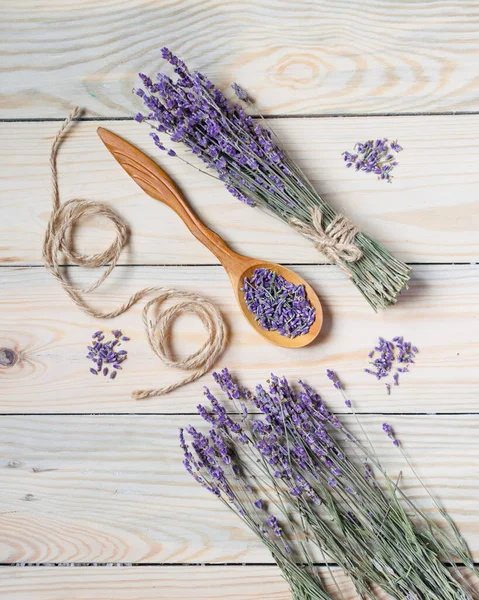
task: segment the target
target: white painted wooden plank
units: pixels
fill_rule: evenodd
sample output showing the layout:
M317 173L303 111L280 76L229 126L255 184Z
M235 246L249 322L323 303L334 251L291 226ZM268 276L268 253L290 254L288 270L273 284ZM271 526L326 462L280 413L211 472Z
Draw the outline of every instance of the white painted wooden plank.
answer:
M227 276L220 267L118 267L103 289L93 298L96 307L112 308L136 290L155 284L203 293L217 303L227 322L230 334L228 348L216 367L229 366L249 387L265 380L271 371L296 379L304 378L319 388L336 407L342 407L342 399L331 387L325 375L325 368L337 369L359 411L400 412L477 412L479 345L479 322L477 298L479 293L479 266L416 266L410 288L395 306L376 315L353 287L334 267L323 265L296 268L319 293L325 312L325 326L316 343L306 348L293 350L276 347L259 336L244 320L236 304ZM193 410L202 392L202 386L212 381L208 376L167 396L140 402L131 399L132 390L154 388L180 379L184 373L164 366L148 347L141 319L142 303L112 321L97 321L83 314L71 301L50 274L39 268L0 268L1 309L0 346L15 349L21 358L15 366L0 369L0 412L187 412ZM362 372L369 362L367 355L379 335L390 339L396 335L403 335L419 347L420 351L414 370L401 376L400 385L387 397L384 383ZM99 328L108 331L117 326L130 336L128 361L115 381L110 382L89 373L90 364L85 357L91 334ZM172 332L173 348L181 357L190 354L200 346L205 336L201 323L193 317L183 316ZM72 274L75 283L85 285L88 280L75 269Z
M477 261L479 257L479 166L479 145L476 133L479 127L479 116L437 117L426 118L406 117L375 118L274 120L273 125L288 150L305 170L324 197L333 207L349 216L365 231L377 239L400 258L410 262L438 262ZM194 239L174 213L161 203L150 198L124 173L96 135L97 123L88 122L76 125L60 152L60 188L63 202L75 196L107 202L123 216L131 227L131 244L122 257L122 263L147 264L180 264L215 263L216 259ZM0 157L3 183L0 192L0 264L40 264L43 236L51 209L51 188L48 161L50 145L60 123L2 123L0 127ZM199 215L238 251L278 262L324 262L324 258L307 241L284 224L235 200L219 182L170 157L165 157L152 146L145 126L132 122L101 122L105 126L152 153L176 180ZM344 167L341 154L346 149L351 149L356 141L381 136L399 138L404 147L394 181L390 186L369 174L351 172ZM77 247L86 252L105 248L112 238L106 222L90 223L81 228Z
M226 597L235 600L289 600L291 596L288 586L276 566L215 566L201 567L197 566L159 567L67 567L37 567L33 568L11 567L0 568L0 591L8 598L19 600L64 600L69 597L78 600L157 600L162 597L177 600L189 600L194 597L203 600L221 600ZM358 598L351 583L335 568L333 572L345 600L354 600ZM326 588L336 597L338 592L327 570L320 568ZM377 592L377 598L390 598L383 593Z
M57 567L38 567L32 568L10 567L0 568L0 591L5 598L19 600L64 600L69 597L78 600L157 600L161 598L179 600L222 600L227 597L233 600L289 600L291 596L288 585L275 566L262 566L246 567L239 566L197 567L191 566L169 567L118 567ZM357 598L351 585L336 569L335 574L336 579L346 600L352 600ZM325 584L331 585L331 580L325 569L321 569L325 579Z
M468 0L451 3L441 0L432 5L426 0L410 3L399 0L366 0L359 11L354 3L331 0L312 4L306 0L289 3L267 0L221 3L197 0L164 0L146 4L140 0L125 3L118 0L42 1L19 0L2 5L0 17L3 28L0 49L2 89L1 117L38 117L57 116L77 103L87 106L91 113L106 116L125 115L133 110L132 88L136 82L138 70L154 74L162 64L160 50L165 45L180 54L192 68L203 70L218 86L227 86L235 80L247 88L266 112L295 114L478 110L479 83L477 75L479 14L477 4Z
M227 508L194 481L183 469L177 436L178 428L189 423L200 427L199 416L77 416L0 416L0 458L2 485L0 501L0 563L73 562L193 563L214 562L257 563L272 562L267 550ZM475 556L479 557L479 510L477 501L479 466L478 416L445 416L397 416L388 418L425 483L441 501L467 540ZM383 463L393 479L402 471L401 485L414 501L434 515L436 509L419 482L412 476L399 452L381 430L382 416L362 416L361 421ZM355 430L354 418L348 418Z

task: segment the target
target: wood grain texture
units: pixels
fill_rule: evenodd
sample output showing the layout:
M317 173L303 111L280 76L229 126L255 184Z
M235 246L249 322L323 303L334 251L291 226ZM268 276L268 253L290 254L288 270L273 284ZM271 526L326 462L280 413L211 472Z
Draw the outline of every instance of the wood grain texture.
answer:
M138 71L154 74L162 64L160 50L166 44L193 67L202 70L218 85L225 87L235 80L247 89L266 113L295 114L478 110L479 77L477 72L479 16L478 4L471 0L405 3L400 0L365 0L359 12L351 2L330 0L321 3L299 0L293 4L271 0L223 2L195 0L161 0L157 2L112 0L49 1L18 0L14 3L4 3L0 15L2 26L0 53L2 86L1 117L36 117L57 116L80 102L93 114L106 116L125 115L134 109L131 89L136 83Z
M77 600L157 600L162 599L189 600L193 598L200 600L222 600L226 598L233 600L289 600L291 596L288 585L275 566L257 566L253 568L240 566L204 567L149 567L92 567L32 568L10 567L0 568L0 591L5 598L19 600L63 600L67 598ZM341 588L345 600L356 600L357 596L348 580L335 569L335 577ZM332 581L325 569L320 569L326 586L331 587Z
M245 566L171 567L75 567L64 566L60 568L45 567L40 568L0 567L0 590L8 599L23 600L63 600L67 598L75 600L157 600L164 598L179 600L222 600L226 598L233 600L289 600L291 596L288 586L275 566L257 566L253 568ZM334 578L340 587L344 600L357 600L357 596L349 580L337 569L333 569ZM337 592L332 578L325 568L319 568L325 586L333 595ZM377 598L390 598L378 591Z
M178 440L178 428L187 425L201 426L199 416L80 416L0 416L0 458L2 485L0 501L0 563L73 562L192 563L214 562L243 563L271 563L271 558L264 546L236 517L184 471ZM441 501L467 540L475 556L479 558L479 508L477 503L479 466L478 416L396 416L388 419L426 484ZM402 471L401 485L411 498L434 516L435 511L421 484L411 475L401 455L381 430L382 416L363 416L361 420L379 456L393 479ZM354 419L349 418L350 427L356 431Z
M479 181L479 144L476 133L479 127L479 116L439 117L419 118L413 117L374 117L367 119L279 119L273 121L274 128L291 154L303 168L326 200L402 259L411 262L452 262L477 261L479 257L479 201L477 192ZM73 196L103 201L113 206L131 226L131 243L120 262L129 264L214 264L218 260L196 241L173 211L149 197L125 174L105 148L96 133L97 123L85 122L77 125L59 152L60 194L64 202ZM0 192L0 265L40 264L43 236L51 209L51 191L48 159L51 142L59 127L59 123L1 123L0 128L0 160L3 167L3 182ZM219 182L198 172L177 159L162 156L150 142L146 126L133 122L101 122L105 126L152 154L179 185L197 215L236 251L272 262L325 262L324 258L301 236L284 224L235 200ZM352 172L344 167L341 152L372 136L399 138L404 147L394 181L390 186L369 174ZM94 221L79 227L78 248L86 252L104 249L112 239L106 222Z
M298 266L297 271L311 284L322 301L325 319L323 329L316 342L306 348L291 349L275 347L251 329L241 315L225 272L219 267L118 267L103 289L94 298L95 307L112 308L136 290L155 284L201 293L217 303L229 327L229 346L216 367L227 366L239 375L245 384L252 386L266 379L271 371L296 379L304 378L318 387L335 408L343 407L342 399L331 387L324 370L331 367L338 371L359 412L476 412L479 352L479 322L477 298L479 293L479 266L416 266L410 288L403 296L398 305L379 314L373 313L353 286L333 266ZM0 413L43 412L192 412L201 396L203 385L212 383L208 376L167 396L142 402L131 400L132 390L152 388L181 379L182 373L162 365L147 344L141 319L142 303L112 321L96 321L81 312L48 273L38 268L0 268L2 322L0 329L0 346L17 350L20 360L13 366L0 368ZM400 333L421 349L414 369L401 377L400 386L388 397L384 385L362 371L368 364L367 354L381 334L389 339ZM128 363L113 382L89 374L90 363L84 358L92 333L100 328L107 331L118 327L130 335ZM173 351L184 357L200 346L205 337L201 323L193 317L184 316L172 331ZM71 273L75 284L86 285L85 274L76 269Z

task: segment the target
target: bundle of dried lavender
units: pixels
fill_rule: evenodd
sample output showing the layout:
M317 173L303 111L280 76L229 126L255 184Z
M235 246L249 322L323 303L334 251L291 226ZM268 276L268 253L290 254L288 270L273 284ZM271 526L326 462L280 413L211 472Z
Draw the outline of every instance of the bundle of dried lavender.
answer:
M291 586L294 600L331 599L330 595L324 588L314 562L318 555L324 560L336 563L349 575L361 597L374 597L371 586L378 585L397 600L469 600L472 596L464 577L456 565L457 560L473 571L473 561L464 541L443 509L436 505L452 531L448 533L414 505L382 467L377 455L351 434L309 386L300 381L300 391L294 391L286 380L271 376L268 390L258 385L254 395L237 384L226 369L213 377L242 415L241 420L234 420L207 388L205 394L211 405L208 409L199 404L198 412L212 427L207 435L190 426L186 430L192 440L189 446L182 430L180 436L185 468L199 483L216 496L248 525L269 549ZM402 453L401 447L390 424L384 423L383 430ZM328 376L340 391L341 385L335 373L329 370ZM261 416L249 414L246 403L260 410ZM373 472L373 466L380 475L380 480Z
M299 168L279 146L271 131L264 127L238 104L232 106L221 92L200 72L190 73L185 64L165 48L162 52L163 58L172 64L178 77L174 80L162 73L158 73L156 83L144 74L139 74L144 87L135 91L147 107L147 113L137 115L135 120L148 123L154 130L151 135L157 147L174 157L177 152L166 146L164 140L158 134L167 134L173 142L181 142L224 182L228 191L240 200L251 206L257 206L291 225L309 239L313 240L316 247L344 270L375 310L396 302L397 296L406 285L409 278L409 267L394 257L378 243L355 228L350 221L339 215L323 200ZM253 106L246 92L237 85L232 84L237 96L249 106Z

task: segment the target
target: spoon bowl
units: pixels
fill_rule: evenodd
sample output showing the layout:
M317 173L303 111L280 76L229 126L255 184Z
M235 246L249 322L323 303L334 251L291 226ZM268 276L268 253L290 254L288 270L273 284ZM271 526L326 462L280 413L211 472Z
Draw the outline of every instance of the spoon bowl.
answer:
M249 259L255 261L246 267L239 277L230 278L240 308L245 318L254 329L261 335L277 346L292 348L298 348L303 347L311 343L317 336L322 326L323 316L321 304L313 288L300 276L292 270L280 265L274 263ZM242 289L244 285L245 278L250 279L253 275L255 270L261 268L265 268L273 271L295 285L302 285L305 287L307 298L315 310L315 319L308 332L308 333L291 338L282 335L274 330L267 330L262 327L257 320L255 314L248 309Z
M101 127L96 132L116 160L141 188L153 198L161 201L177 213L193 235L215 255L226 270L242 313L251 326L261 335L276 345L289 348L298 348L310 344L317 336L322 326L323 316L320 300L309 284L295 272L283 266L274 263L262 261L239 254L230 249L221 237L201 222L191 209L176 185L166 172L161 169L159 165L137 148L119 136ZM304 285L308 300L315 309L315 319L308 332L292 339L275 331L270 331L261 327L254 314L248 309L242 289L246 277L250 278L257 268L265 268L273 271L295 285Z

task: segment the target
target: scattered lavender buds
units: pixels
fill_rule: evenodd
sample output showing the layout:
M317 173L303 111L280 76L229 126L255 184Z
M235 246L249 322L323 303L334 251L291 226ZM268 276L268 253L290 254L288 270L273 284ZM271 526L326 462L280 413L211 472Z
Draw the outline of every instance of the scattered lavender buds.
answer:
M244 285L242 289L248 309L256 315L256 319L263 328L270 331L278 331L281 335L292 338L306 334L315 320L315 310L307 298L304 285L294 285L275 272L265 268L259 268L254 271L252 278L244 278Z
M399 373L404 373L409 371L409 366L415 363L415 357L418 352L418 348L409 342L406 342L402 336L395 336L392 341L388 341L380 337L375 348L368 353L368 357L372 359L370 364L374 367L374 370L370 368L363 369L367 373L373 375L379 380L389 376L395 365L398 365L392 377L392 382L394 386L399 386ZM391 391L391 383L385 383L387 394L390 395Z
M391 174L394 167L398 164L395 155L403 149L395 140L388 145L388 139L384 139L370 140L364 143L357 142L354 148L354 153L347 152L343 152L343 158L348 169L354 165L356 171L360 170L369 173L374 173L381 179L391 182L393 178Z
M104 342L103 341L105 337L103 331L96 331L92 336L92 340L91 345L87 346L88 352L86 358L90 360L94 363L95 367L90 368L90 372L95 375L101 373L106 377L110 370L104 365L111 364L114 369L121 370L120 363L124 362L127 358L127 350L118 350L114 347L121 345L120 338L125 341L131 339L123 335L121 331L117 330L112 331L114 339ZM113 371L110 375L110 379L114 379L117 371Z

